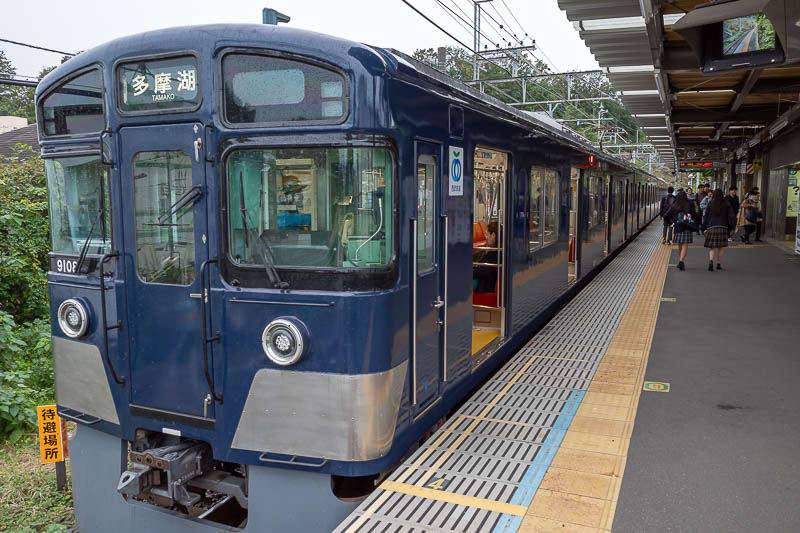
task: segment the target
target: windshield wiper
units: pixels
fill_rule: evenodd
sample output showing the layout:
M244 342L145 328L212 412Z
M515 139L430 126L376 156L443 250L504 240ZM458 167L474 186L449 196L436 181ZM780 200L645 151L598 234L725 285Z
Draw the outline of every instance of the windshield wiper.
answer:
M88 234L81 248L81 250L75 271L78 274L82 274L81 269L86 257L91 240L98 222L100 220L102 227L102 238L104 245L106 241L107 230L105 222L105 213L106 209L105 202L105 195L104 180L101 176L99 189L100 199L100 205L98 209L94 220L91 226Z
M255 234L254 243L256 250L264 265L268 280L274 288L285 289L289 288L289 284L281 280L274 263L274 259L271 246L263 235L259 235L253 226L248 222L249 216L244 200L243 176L240 170L239 180L240 192L239 198L240 204L239 210L241 215L244 232L244 237L245 249L249 248L248 239L248 233L252 230Z
M201 185L195 185L178 198L167 210L167 211L159 216L157 226L169 226L174 225L167 223L168 220L188 205L190 205L197 198L203 195L203 189Z

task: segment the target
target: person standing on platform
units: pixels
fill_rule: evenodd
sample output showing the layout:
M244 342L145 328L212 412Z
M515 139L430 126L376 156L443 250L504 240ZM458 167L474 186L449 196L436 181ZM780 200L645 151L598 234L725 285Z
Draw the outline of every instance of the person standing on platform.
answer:
M704 189L705 191L705 197L701 199L700 208L700 213L702 218L704 219L709 204L713 196L713 192L711 191L709 187Z
M741 205L742 214L741 221L744 230L744 234L740 239L746 244L753 244L750 240L750 235L756 230L759 214L758 210L759 194L751 191Z
M709 263L708 270L713 271L715 250L717 259L716 270L722 270L721 264L723 253L723 248L728 246L728 236L730 232L735 225L736 216L734 211L732 210L721 189L715 189L704 213L702 226L704 231L705 237L704 247L709 248Z
M751 194L756 196L755 205L757 212L757 217L755 229L755 237L754 242L762 242L760 238L761 234L763 213L760 203L760 192L758 187L754 187Z
M688 245L693 242L693 235L695 228L692 224L699 228L699 224L696 224L697 216L696 204L688 199L687 194L680 190L676 195L675 202L668 212L666 216L675 217L675 234L672 242L678 245L679 257L678 269L685 270L685 266L684 262L688 249Z
M696 210L696 214L697 222L700 222L702 219L702 213L703 213L701 205L703 200L706 198L707 194L706 184L700 184L698 188L697 192L695 196ZM697 235L702 235L699 223L696 232Z
M736 194L737 190L736 186L732 186L729 188L729 192L725 199L729 204L732 213L734 217L737 217L739 212L740 204L739 200ZM732 238L736 231L736 223L734 223L734 227L729 234L728 240L730 243L733 239Z
M674 189L671 185L668 189L666 194L662 197L659 214L660 217L663 222L662 244L672 244L674 229L673 225L675 221L665 216L675 202Z

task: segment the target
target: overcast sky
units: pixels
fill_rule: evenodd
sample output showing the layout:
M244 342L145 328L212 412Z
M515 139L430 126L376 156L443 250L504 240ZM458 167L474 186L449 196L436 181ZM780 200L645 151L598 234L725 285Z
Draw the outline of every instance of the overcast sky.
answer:
M81 0L59 1L26 0L18 1L3 0L0 22L0 38L8 39L69 52L87 49L118 37L166 27L211 23L260 23L262 7L271 7L291 17L290 26L316 31L378 46L395 48L410 53L416 49L456 44L453 40L429 23L400 0L196 0L192 1L138 0ZM543 60L542 51L559 71L599 68L593 57L554 0L494 0L489 4L483 3L484 8L498 23L484 15L483 20L495 28L490 29L483 25L483 32L496 43L499 33L511 40L505 28L523 38L523 29L542 49L534 54ZM59 64L60 55L0 42L0 48L12 62L20 75L36 76L43 67ZM408 0L416 7L467 45L472 46L472 34L449 15L436 0ZM439 0L463 17L472 20L472 0ZM517 17L515 21L505 6ZM503 23L505 30L497 28Z

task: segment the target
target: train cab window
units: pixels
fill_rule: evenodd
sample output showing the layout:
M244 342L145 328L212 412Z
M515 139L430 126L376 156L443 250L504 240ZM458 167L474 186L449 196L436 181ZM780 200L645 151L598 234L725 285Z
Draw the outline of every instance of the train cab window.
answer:
M436 160L434 156L426 155L420 155L417 164L418 190L417 225L417 244L418 272L422 273L433 268L435 261L435 247L434 243L435 237L434 205L435 197L434 192Z
M100 161L99 156L77 156L49 159L45 159L45 170L48 182L52 252L58 254L79 255L85 245L88 255L101 255L111 251L111 230L110 201L107 169Z
M348 86L344 76L333 70L301 61L265 55L231 53L224 56L222 63L224 110L225 121L232 124L270 124L277 125L289 123L341 123L348 114Z
M529 251L532 252L542 246L542 233L543 229L542 218L542 203L543 199L544 169L539 167L532 167L530 171L530 198L529 213L530 219L529 226Z
M543 199L543 208L544 214L543 218L544 222L543 242L544 246L558 240L558 202L559 172L548 168L545 172L545 183Z
M393 212L392 184L393 160L389 150L381 148L284 148L286 149L240 150L232 153L227 162L228 186L228 235L230 259L237 265L272 265L285 268L372 269L385 267L393 261Z
M184 151L159 151L155 152L139 152L133 160L134 196L137 272L144 282L180 285L191 285L195 276L195 241L192 202L185 203L181 208L175 208L192 188L192 167L190 158Z
M104 106L102 72L98 69L93 69L72 79L61 85L44 97L41 104L41 113L44 135L48 136L57 135L71 135L93 133L98 133L104 129Z

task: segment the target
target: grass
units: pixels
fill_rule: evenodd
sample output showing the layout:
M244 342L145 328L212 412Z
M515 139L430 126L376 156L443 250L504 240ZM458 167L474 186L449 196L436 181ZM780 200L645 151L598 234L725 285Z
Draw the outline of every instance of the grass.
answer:
M14 444L0 443L0 533L48 533L65 532L74 526L69 458L66 462L67 472L67 492L59 493L56 488L55 464L41 464L37 437L35 433L25 436Z

